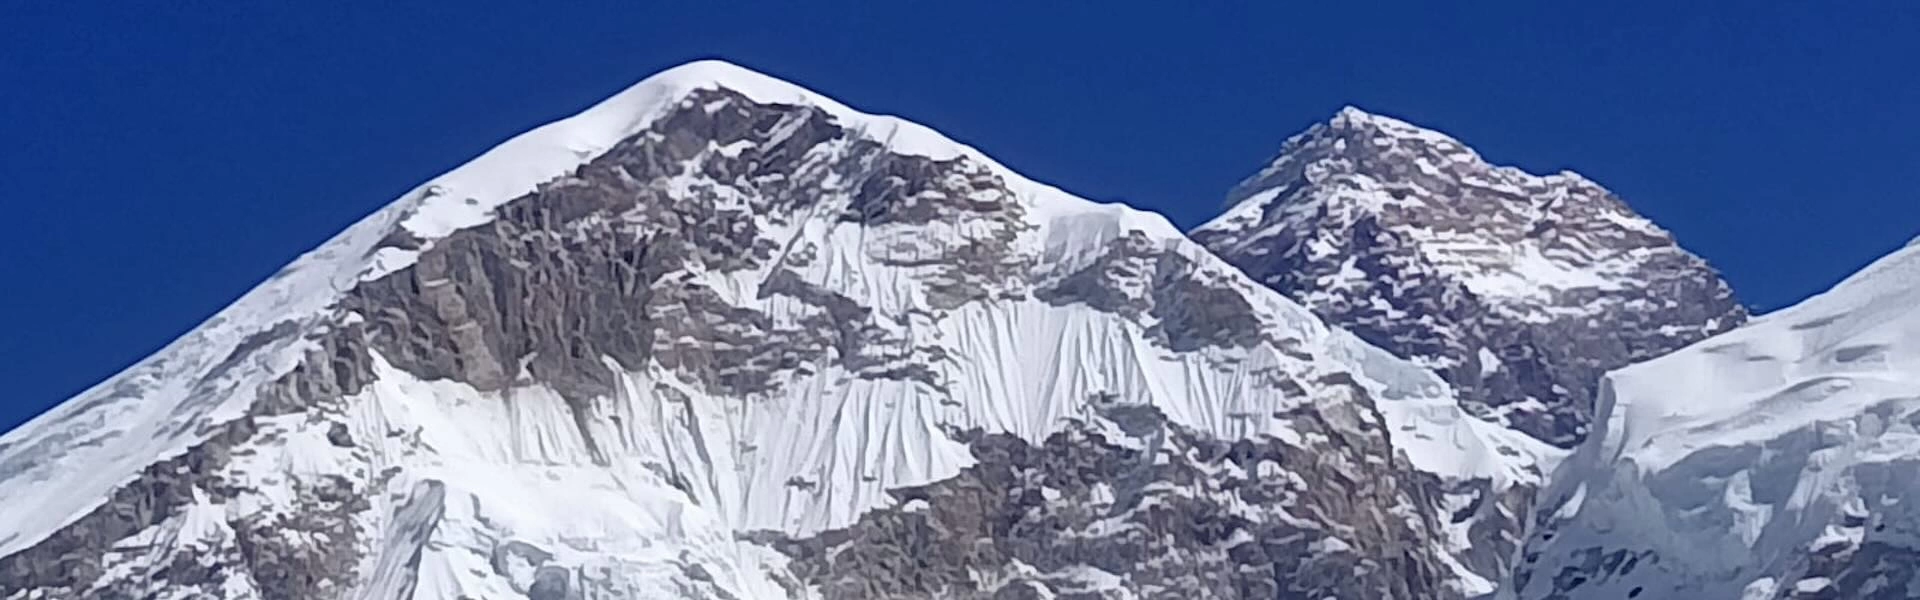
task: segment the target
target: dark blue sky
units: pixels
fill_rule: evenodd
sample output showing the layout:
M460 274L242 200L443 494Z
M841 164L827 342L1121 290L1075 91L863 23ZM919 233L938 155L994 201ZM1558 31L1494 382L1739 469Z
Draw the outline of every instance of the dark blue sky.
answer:
M1920 231L1920 3L1690 3L1544 8L1567 3L1315 3L1312 9L1161 9L1174 4L927 2L869 5L630 3L390 8L301 13L309 3L194 3L194 12L114 3L9 2L0 7L0 201L7 232L0 236L0 428L10 427L149 353L201 321L288 261L397 194L518 132L577 110L654 71L695 58L719 57L801 83L868 110L900 114L946 131L1029 174L1089 197L1157 209L1189 227L1211 215L1226 188L1261 164L1286 136L1350 103L1453 133L1495 160L1538 170L1575 168L1613 189L1725 271L1744 300L1770 310L1816 292Z

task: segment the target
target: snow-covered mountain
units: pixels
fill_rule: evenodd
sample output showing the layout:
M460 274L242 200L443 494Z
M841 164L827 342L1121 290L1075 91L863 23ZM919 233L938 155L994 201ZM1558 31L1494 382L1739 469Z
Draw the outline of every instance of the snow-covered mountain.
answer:
M1594 432L1558 473L1546 526L1527 543L1512 596L1529 599L1701 598L1706 599L1900 599L1920 597L1920 413L1920 244L1910 244L1816 297L1670 355L1618 371L1606 377Z
M1749 321L1716 273L1598 185L1570 172L1542 177L1488 164L1453 138L1353 108L1288 140L1278 159L1234 190L1225 213L1187 237L1158 215L1088 201L1025 177L976 150L906 120L863 113L819 94L731 65L707 60L657 74L575 116L526 133L424 184L304 256L179 341L0 439L0 599L419 599L844 598L1731 599L1920 597L1920 513L1906 507L1920 452L1920 239L1803 305Z
M1457 388L1468 409L1561 447L1572 446L1586 434L1595 384L1605 371L1645 360L1741 324L1747 315L1715 271L1598 184L1572 172L1541 176L1490 164L1456 139L1391 118L1347 107L1331 119L1286 140L1278 157L1231 192L1224 213L1194 231L1193 237L1260 281L1375 344L1434 369Z
M1335 327L1219 259L1156 215L1086 201L1029 179L938 133L896 118L864 114L820 95L725 63L701 61L652 77L574 117L526 133L409 193L297 261L178 342L0 439L0 598L948 598L1448 598L1491 592L1510 569L1533 492L1560 452L1513 430L1469 416L1443 379Z

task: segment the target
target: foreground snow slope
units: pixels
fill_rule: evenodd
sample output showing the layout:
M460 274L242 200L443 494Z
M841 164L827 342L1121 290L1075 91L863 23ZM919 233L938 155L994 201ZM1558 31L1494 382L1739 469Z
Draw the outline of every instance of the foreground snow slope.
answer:
M1920 598L1920 513L1912 499L1920 498L1920 245L1910 244L1814 298L1662 358L1620 370L1606 378L1597 430L1558 473L1557 502L1564 502L1551 525L1527 544L1518 594L1520 598Z
M1521 532L1513 499L1526 496L1555 452L1519 434L1466 416L1438 377L1335 329L1196 246L1158 216L1089 202L1031 180L927 128L863 113L808 91L725 63L699 62L658 74L575 117L531 131L416 189L301 259L179 342L0 439L0 597L465 598L851 597L1065 593L1238 595L1284 589L1305 595L1428 598L1487 592L1506 569L1505 538ZM1021 495L965 496L1013 471L1043 482L1077 478L1073 497L1110 505L1111 516L1061 517L1063 488L1036 485ZM953 562L922 567L951 577L895 580L887 557L909 547ZM1035 556L1060 536L1109 539L1098 556ZM929 543L922 527L1009 520L1055 526L994 527ZM885 557L826 552L854 535ZM1108 482L1068 459L1129 466Z

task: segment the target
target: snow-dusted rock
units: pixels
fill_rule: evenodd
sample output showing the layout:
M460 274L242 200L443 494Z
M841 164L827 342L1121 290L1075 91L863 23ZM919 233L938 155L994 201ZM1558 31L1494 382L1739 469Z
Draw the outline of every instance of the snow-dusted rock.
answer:
M1373 343L1435 370L1456 387L1469 410L1557 445L1572 446L1586 434L1595 384L1604 371L1645 360L1738 325L1747 316L1715 272L1598 184L1571 172L1540 176L1488 163L1454 138L1394 119L1350 108L1286 141L1277 158L1230 193L1226 212L1192 232L1195 238L1261 282L1308 306L1325 319Z

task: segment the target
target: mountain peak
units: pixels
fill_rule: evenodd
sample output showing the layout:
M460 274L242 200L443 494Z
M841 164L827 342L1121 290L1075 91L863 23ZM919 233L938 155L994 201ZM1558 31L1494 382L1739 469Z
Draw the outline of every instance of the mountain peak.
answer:
M1367 130L1382 131L1389 130L1412 131L1428 131L1406 121L1383 114L1370 111L1355 105L1345 105L1324 123L1329 127L1336 130Z
M1162 217L1087 201L1032 181L927 127L851 109L820 94L725 62L699 61L652 76L572 117L525 133L413 191L308 255L169 348L0 439L0 597L109 597L166 588L228 598L856 597L842 583L885 597L922 597L968 586L995 597L1069 589L1116 595L1137 589L1308 590L1316 597L1427 598L1484 591L1510 547L1476 543L1438 524L1520 531L1518 491L1535 485L1555 451L1467 415L1438 377L1325 323L1184 237ZM1189 523L1235 515L1245 534L1143 539L1130 533L1167 517ZM1174 557L1093 581L1088 556ZM865 554L942 556L906 580ZM1477 511L1446 505L1439 486L1471 485L1487 494ZM1254 557L1221 548L1240 539L1290 540ZM933 514L941 537L888 533ZM1061 524L1036 528L979 527L1004 522ZM824 535L844 527L874 536Z
M1379 116L1373 113L1354 105L1345 105L1330 119L1329 123L1336 127L1345 126L1361 126L1370 124Z
M1529 173L1514 167L1492 164L1471 147L1450 134L1396 117L1374 112L1352 105L1346 105L1325 121L1317 124L1289 139L1274 162L1287 159L1289 155L1307 153L1316 149L1331 154L1351 154L1355 152L1400 152L1414 154L1428 154L1427 158L1472 164L1499 171L1505 176L1522 176L1598 187L1597 183L1575 171L1564 169L1551 173Z
M1498 168L1486 163L1475 151L1447 134L1350 105L1340 109L1331 117L1316 123L1286 139L1275 157L1257 173L1243 181L1228 194L1226 206L1231 207L1262 191L1287 186L1288 182L1310 178L1329 178L1343 173L1380 174L1395 178L1402 176L1397 171L1424 165L1429 171L1467 169L1498 172L1493 176L1507 178L1524 174L1515 169Z
M1596 183L1569 171L1545 176L1491 164L1451 136L1349 106L1330 119L1288 139L1277 158L1228 193L1229 209L1194 231L1194 237L1266 283L1377 344L1442 372L1482 412L1551 442L1569 444L1583 436L1592 385L1601 371L1655 355L1740 323L1746 317L1714 270L1676 245L1671 236ZM1543 347L1566 332L1594 328L1593 339L1622 339L1615 348Z
M708 59L689 62L652 75L570 117L524 132L461 166L415 188L401 200L418 202L402 224L413 234L430 239L486 222L497 205L526 192L643 130L684 103L695 91L725 89L757 103L813 107L827 113L841 126L886 144L890 152L939 160L964 156L1004 171L1003 166L975 150L925 126L895 117L864 112L802 86L725 61Z
M1343 107L1327 120L1304 131L1300 136L1313 137L1317 130L1332 134L1336 138L1378 146L1377 138L1390 138L1403 141L1447 146L1472 152L1466 146L1453 137L1436 130L1420 126L1403 119L1371 111L1352 105Z
M1278 212L1306 210L1314 203L1325 203L1336 212L1379 215L1391 212L1390 220L1431 222L1477 215L1487 219L1535 221L1552 217L1547 213L1568 209L1568 202L1590 204L1578 212L1619 214L1619 221L1642 233L1665 237L1665 232L1639 216L1598 183L1570 169L1544 174L1492 163L1452 135L1350 105L1339 109L1333 116L1289 137L1266 166L1234 187L1226 197L1226 210L1203 230L1275 216ZM1329 192L1295 197L1290 193L1307 188Z
M719 59L697 59L657 72L643 79L638 85L674 86L684 88L718 85L740 90L757 89L781 93L800 94L813 93L785 81L735 63ZM787 91L779 88L794 88Z

